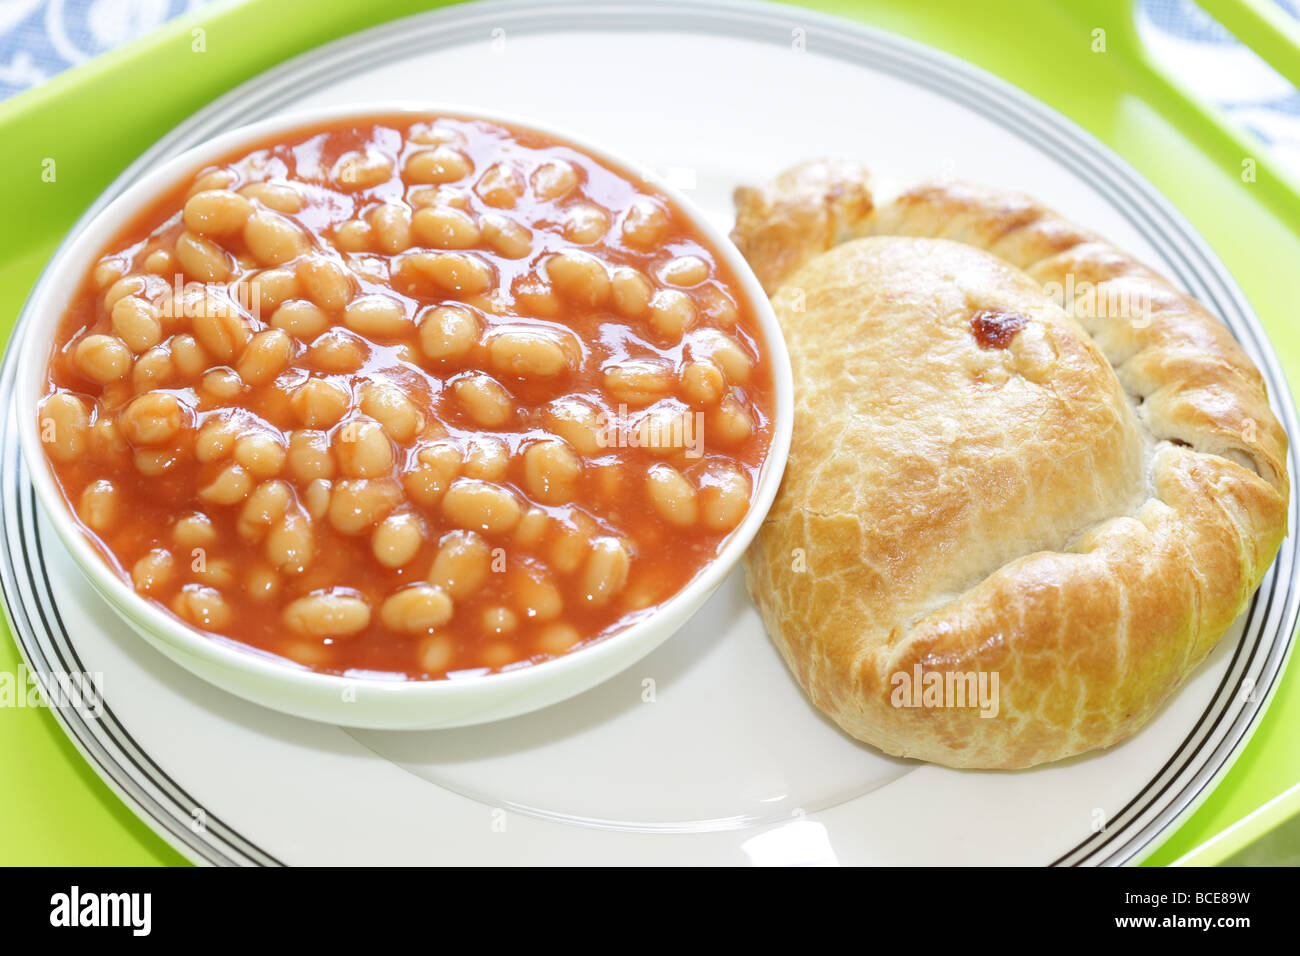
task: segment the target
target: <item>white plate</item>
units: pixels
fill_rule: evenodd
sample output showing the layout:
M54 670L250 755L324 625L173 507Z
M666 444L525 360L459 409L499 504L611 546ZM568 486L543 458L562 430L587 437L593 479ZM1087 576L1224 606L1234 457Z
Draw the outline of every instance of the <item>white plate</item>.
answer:
M39 515L19 456L11 410L0 423L0 571L9 616L29 665L40 672L102 672L106 707L99 718L71 706L56 711L69 734L105 779L166 838L195 860L219 863L912 863L1122 863L1142 858L1206 795L1250 736L1281 672L1297 620L1295 505L1284 550L1243 618L1158 716L1134 738L1108 752L1016 774L958 772L887 758L846 738L806 703L768 642L736 575L671 642L613 681L566 703L515 720L464 730L423 733L352 732L277 715L212 689L145 647L101 605ZM1290 395L1257 321L1216 257L1153 188L1096 141L1020 92L959 62L886 34L794 9L708 0L646 4L475 4L419 16L345 39L268 72L206 108L159 143L103 195L100 206L152 165L222 130L284 110L351 100L421 97L516 112L582 132L687 187L720 225L729 223L732 187L763 180L794 160L831 153L861 158L885 174L947 173L1030 192L1162 268L1226 320L1263 371L1287 431L1298 434ZM0 401L10 407L11 360L0 379Z

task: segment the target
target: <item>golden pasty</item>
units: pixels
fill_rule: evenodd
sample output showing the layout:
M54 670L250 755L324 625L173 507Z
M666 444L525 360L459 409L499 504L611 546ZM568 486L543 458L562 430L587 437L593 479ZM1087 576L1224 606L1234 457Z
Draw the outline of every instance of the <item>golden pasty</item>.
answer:
M1285 534L1287 438L1270 409L1261 376L1224 326L1166 280L1110 245L1027 198L949 182L915 186L884 199L854 164L819 162L796 167L763 189L740 188L735 239L771 295L789 344L796 386L794 437L784 484L746 559L748 585L776 645L811 700L852 735L891 754L969 768L1020 768L1108 746L1142 726L1223 635L1263 577Z

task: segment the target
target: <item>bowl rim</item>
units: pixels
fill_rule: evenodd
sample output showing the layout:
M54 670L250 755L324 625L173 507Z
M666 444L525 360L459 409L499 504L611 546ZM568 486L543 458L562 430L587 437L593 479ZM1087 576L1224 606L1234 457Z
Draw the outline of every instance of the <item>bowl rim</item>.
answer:
M41 505L81 570L101 594L134 624L171 648L216 667L242 672L290 691L338 694L342 689L364 687L367 697L461 699L491 692L519 692L561 680L570 672L592 669L639 643L646 646L624 663L628 666L656 646L657 624L681 606L701 605L740 560L774 501L787 462L793 426L793 374L788 350L772 305L753 272L731 240L690 199L651 170L562 127L495 110L438 102L401 99L344 103L285 112L227 131L146 171L88 221L79 221L52 255L18 317L16 404L21 451ZM56 483L39 438L35 408L42 395L55 332L73 295L100 252L121 227L161 194L210 163L242 147L331 122L411 116L481 120L539 134L573 147L625 175L638 178L673 202L730 269L756 318L773 372L773 432L749 510L718 551L681 589L631 625L568 653L524 667L456 678L422 679L380 672L324 673L235 639L192 628L128 586L90 541ZM115 180L133 174L131 166Z

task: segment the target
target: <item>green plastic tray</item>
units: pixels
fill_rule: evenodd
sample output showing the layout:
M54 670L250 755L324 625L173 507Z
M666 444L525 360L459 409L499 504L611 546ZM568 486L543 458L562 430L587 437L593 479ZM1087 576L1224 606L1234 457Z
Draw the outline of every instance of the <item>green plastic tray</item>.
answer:
M957 55L1025 89L1106 141L1170 198L1210 243L1241 285L1266 327L1291 382L1300 382L1300 328L1291 317L1300 287L1300 185L1268 158L1266 151L1147 60L1135 33L1130 0L985 0L811 0L806 7L873 24ZM443 4L408 0L251 0L243 3L219 3L172 22L160 31L0 105L0 165L5 229L0 230L0 336L7 334L39 271L74 220L123 169L158 138L215 97L291 56L360 29ZM0 710L0 812L11 822L0 855L4 864L178 864L184 862L105 786L62 733L51 713L38 709ZM1296 854L1294 823L1283 826L1300 808L1300 684L1293 659L1251 742L1213 793L1150 858L1148 864L1283 861ZM1295 30L1269 13L1267 0L1203 0L1226 25L1294 80L1300 72ZM0 671L16 672L21 657L1 622ZM1255 160L1255 181L1244 182L1241 172L1245 159ZM54 182L42 178L48 158L56 161ZM1097 52L1097 30L1105 30L1105 51ZM1277 853L1271 856L1268 834L1276 830Z

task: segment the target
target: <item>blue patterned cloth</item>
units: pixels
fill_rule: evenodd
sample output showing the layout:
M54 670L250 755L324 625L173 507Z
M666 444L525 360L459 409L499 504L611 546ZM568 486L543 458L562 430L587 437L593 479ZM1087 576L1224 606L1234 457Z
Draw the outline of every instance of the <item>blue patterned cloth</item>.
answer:
M1137 0L1140 33L1152 52L1208 99L1223 106L1231 117L1270 145L1281 160L1300 172L1300 94L1189 0ZM203 4L208 0L0 0L0 100L39 84L58 73L153 30L171 18ZM1292 15L1300 19L1300 0L1273 0Z
M0 100L44 82L58 73L156 29L168 20L203 4L207 0L0 0Z
M1300 174L1300 94L1288 81L1235 40L1236 39L1190 0L1140 0L1138 7L1138 30L1151 53L1201 97L1220 106L1237 125L1248 129L1269 146L1280 161ZM1300 0L1273 0L1290 15L1300 20Z

